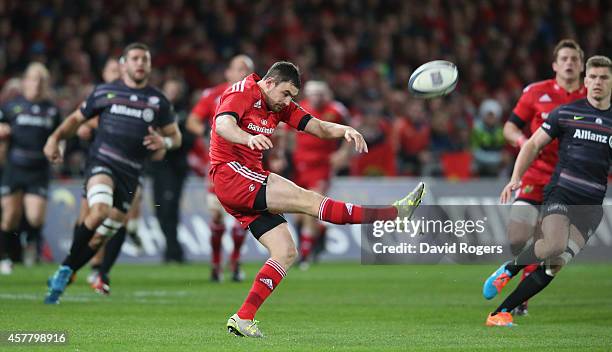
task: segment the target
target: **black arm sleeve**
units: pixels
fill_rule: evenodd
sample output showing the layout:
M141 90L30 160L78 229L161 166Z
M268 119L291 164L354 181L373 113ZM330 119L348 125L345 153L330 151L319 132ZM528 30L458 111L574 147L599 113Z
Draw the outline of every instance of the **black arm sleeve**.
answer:
M526 124L524 120L522 120L519 116L514 113L512 113L508 120L508 122L511 122L516 125L519 129L523 129Z

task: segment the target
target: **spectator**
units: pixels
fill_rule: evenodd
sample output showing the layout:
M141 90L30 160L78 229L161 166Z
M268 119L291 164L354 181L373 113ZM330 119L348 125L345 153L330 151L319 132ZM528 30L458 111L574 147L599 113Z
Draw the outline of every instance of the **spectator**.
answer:
M472 131L471 138L471 145L473 153L475 166L478 174L481 176L498 176L504 164L508 158L505 154L504 148L505 142L503 134L503 128L501 119L502 109L501 105L496 100L488 99L481 103L479 110L479 119L476 123Z

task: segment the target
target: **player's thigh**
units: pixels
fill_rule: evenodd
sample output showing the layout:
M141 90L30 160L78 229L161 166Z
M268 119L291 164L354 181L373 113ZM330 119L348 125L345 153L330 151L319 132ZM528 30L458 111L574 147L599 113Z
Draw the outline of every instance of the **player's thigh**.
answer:
M303 213L313 216L317 216L320 204L323 199L323 196L315 192L307 190L298 186L294 183L274 173L269 173L266 189L266 202L269 211L273 213L282 213L286 212L291 213Z
M18 190L9 194L3 195L0 201L2 208L2 225L3 229L7 230L11 230L18 226L20 220L22 215L23 203L23 197L24 195L22 191Z
M293 260L297 255L296 245L295 244L289 230L288 224L284 222L269 230L259 238L259 242L269 250L271 258L279 262L287 269L291 264Z
M517 200L512 205L510 209L510 219L508 223L508 235L510 243L515 244L521 244L526 242L534 235L536 227L538 223L539 210L538 207L525 201Z
M112 177L103 173L93 175L87 180L86 187L86 193L88 205L88 211L84 221L85 225L89 228L96 228L109 216L113 203L114 183Z
M545 214L542 220L542 238L547 244L548 248L566 248L570 232L570 218L565 214L555 213Z
M25 194L23 202L24 204L25 217L29 224L35 227L38 227L42 225L44 221L46 213L47 200L46 198L36 194Z

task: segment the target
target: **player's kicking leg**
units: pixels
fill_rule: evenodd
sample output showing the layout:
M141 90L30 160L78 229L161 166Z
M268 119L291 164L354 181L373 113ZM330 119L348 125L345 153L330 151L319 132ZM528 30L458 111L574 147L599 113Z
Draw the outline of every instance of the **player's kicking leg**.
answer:
M376 220L384 220L393 219L399 216L410 217L421 202L424 192L424 184L420 182L410 194L398 201L392 206L380 208L370 208L334 200L314 192L299 187L292 182L278 175L272 173L267 176L267 181L261 189L265 196L255 199L256 209L264 210L250 223L249 227L254 236L269 250L270 256L255 278L252 288L239 311L228 319L227 325L228 331L240 336L253 337L263 337L254 318L256 313L267 298L286 275L286 272L296 259L297 251L286 222L279 214L284 213L300 213L318 217L321 220L338 224L351 224L370 223Z

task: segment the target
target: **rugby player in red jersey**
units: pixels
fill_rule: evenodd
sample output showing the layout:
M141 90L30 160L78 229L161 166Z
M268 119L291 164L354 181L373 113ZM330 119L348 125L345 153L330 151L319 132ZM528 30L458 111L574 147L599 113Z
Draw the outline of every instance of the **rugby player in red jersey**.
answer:
M341 202L304 189L282 177L263 169L262 152L273 147L270 138L279 123L284 122L296 129L326 139L344 139L355 144L356 152L367 152L367 146L362 135L353 128L315 118L293 101L298 94L301 85L298 67L289 62L276 62L262 78L252 74L228 88L222 96L213 121L210 155L211 163L210 176L213 182L215 193L226 211L236 218L244 228L249 228L254 237L269 251L270 257L258 273L247 297L238 312L229 318L227 325L229 331L241 336L263 337L254 318L258 309L278 285L297 256L297 251L286 221L281 214L286 213L308 214L321 220L337 224L349 224L370 223L376 220L392 220L399 216L409 218L420 203L424 190L424 184L420 183L410 194L388 207L372 208Z
M295 147L293 155L293 162L295 170L293 181L300 187L323 194L327 192L329 183L339 164L347 160L350 152L350 143L341 144L336 140L329 140L321 139L307 133L297 132L295 136ZM305 99L300 102L301 107L319 119L325 121L342 124L348 123L349 113L346 107L338 101L333 100L332 92L326 82L313 80L307 82L304 86ZM318 240L320 240L325 228L323 224L313 217L303 214L297 214L300 231L300 269L307 269L310 258L310 254Z
M206 122L211 122L222 94L230 85L243 79L254 71L254 64L250 57L243 55L236 55L231 61L225 72L225 77L227 81L216 86L204 90L201 97L188 116L186 126L187 130L198 136L204 136ZM214 193L212 185L209 179L209 193L207 199L207 203L211 218L209 225L211 233L210 242L212 251L211 260L211 281L218 282L222 280L221 254L222 250L222 236L226 230L224 219L225 212ZM232 275L232 280L238 282L243 280L244 274L240 268L240 251L245 238L246 231L237 221L231 231L234 245L230 260Z
M557 44L553 52L553 60L552 67L555 73L555 78L533 83L525 88L522 95L516 105L511 116L504 126L504 136L509 143L515 146L521 147L528 140L522 131L527 124L531 134L538 130L551 111L560 105L569 103L586 96L586 88L582 85L580 76L584 69L583 65L584 53L578 44L574 40L564 39ZM518 255L535 233L538 221L539 207L543 201L544 187L548 184L558 160L558 141L555 140L544 148L521 179L521 185L514 200L508 227L508 235L513 255ZM527 312L527 301L520 305L513 313L524 316ZM538 265L529 265L523 271L522 280L536 269ZM488 299L492 299L491 292L483 295Z

